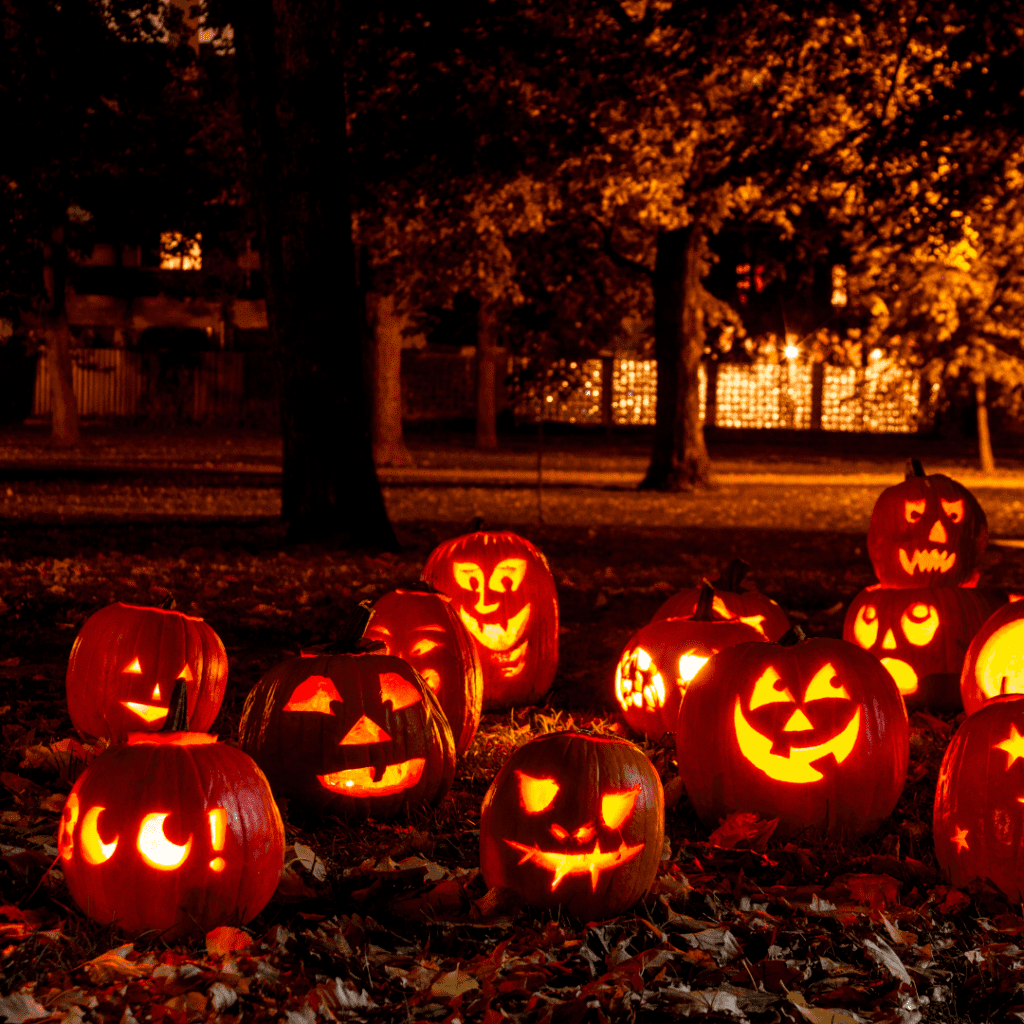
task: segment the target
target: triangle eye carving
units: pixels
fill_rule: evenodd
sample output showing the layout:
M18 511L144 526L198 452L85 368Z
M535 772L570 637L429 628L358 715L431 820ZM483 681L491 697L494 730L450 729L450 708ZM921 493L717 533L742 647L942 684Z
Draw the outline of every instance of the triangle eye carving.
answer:
M331 705L332 702L342 703L342 698L332 680L325 676L310 676L299 684L292 693L283 710L292 711L312 712L330 715L334 715Z

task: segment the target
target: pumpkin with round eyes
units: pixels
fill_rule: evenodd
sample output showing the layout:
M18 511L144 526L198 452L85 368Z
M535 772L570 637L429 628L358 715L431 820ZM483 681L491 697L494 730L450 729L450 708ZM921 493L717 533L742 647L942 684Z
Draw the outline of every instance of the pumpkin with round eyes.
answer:
M873 585L860 593L850 605L844 623L843 638L872 653L892 675L910 711L922 708L945 711L958 711L961 707L960 681L961 671L969 644L988 616L1004 602L999 592L979 588L943 587L896 589Z
M176 722L170 731L134 733L96 758L77 780L66 801L59 828L58 861L73 899L91 919L105 925L114 923L129 933L156 932L164 939L205 932L220 925L246 923L264 908L277 887L284 860L284 827L267 780L249 756L205 733L178 731Z
M713 608L718 596L712 585L704 584L697 607L692 616L685 618L670 618L653 621L640 629L625 646L618 663L615 678L615 696L630 729L655 741L676 729L680 704L685 688L710 657L726 647L739 643L764 641L763 632L739 620L718 618Z
M936 860L953 885L962 888L975 879L989 880L1016 904L1024 897L1024 860L1020 854L1024 846L1024 695L1008 694L994 697L965 719L949 744L939 770L934 804L933 827Z
M435 694L451 726L458 756L471 746L480 723L483 693L483 673L477 648L458 616L450 599L423 582L415 588L395 590L382 596L373 606L373 615L366 630L366 638L383 642L386 653L406 660Z
M926 475L919 460L910 459L905 481L884 490L875 504L867 537L868 552L881 585L888 588L915 588L939 586L972 586L977 582L987 543L988 529L985 513L971 492L957 481L940 474Z
M797 627L776 643L742 643L717 653L691 682L683 695L676 737L679 772L696 812L710 829L736 810L754 812L767 819L778 818L777 835L787 837L806 830L854 837L874 831L895 806L905 782L909 745L907 711L892 678L870 654L844 641L827 638L806 639Z
M775 601L753 590L743 589L742 584L750 565L742 559L734 559L720 577L712 582L715 592L713 608L715 618L724 621L738 621L757 630L763 639L776 640L789 630L790 624L786 614ZM695 613L701 593L701 587L692 587L669 597L650 620L655 622L668 618L687 618Z
M537 703L549 690L558 664L558 603L554 581L544 555L526 539L507 531L480 531L446 541L433 550L425 566L421 577L451 599L462 622L476 644L483 670L483 707L491 709Z
M517 749L501 768L484 797L480 828L480 866L486 885L512 888L531 904L540 907L563 906L582 921L605 919L623 913L647 892L656 877L664 842L664 793L656 770L641 750L628 741L564 732L541 735Z
M1001 694L1024 693L1024 601L1014 595L1009 602L992 613L973 636L964 659L960 680L960 691L964 709L969 716L979 709L984 703Z
M186 683L190 726L199 732L210 728L220 709L227 683L228 663L223 643L212 628L200 618L171 610L118 603L102 608L87 619L73 645L66 676L68 710L75 729L92 736L122 739L131 732L158 730L166 721L170 694L179 678Z

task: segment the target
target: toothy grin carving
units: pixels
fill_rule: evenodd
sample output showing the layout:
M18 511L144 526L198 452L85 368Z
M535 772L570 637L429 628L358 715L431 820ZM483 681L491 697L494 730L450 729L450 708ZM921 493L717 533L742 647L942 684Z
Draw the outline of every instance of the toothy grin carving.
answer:
M508 845L522 854L519 864L530 861L551 871L553 876L550 890L554 891L566 876L575 874L590 875L592 891L596 891L598 878L602 870L616 867L629 861L644 849L644 843L629 847L623 841L618 849L606 852L600 850L597 839L590 853L565 853L541 850L538 846L529 846L507 839Z
M490 622L481 624L473 615L464 608L459 609L460 619L474 638L484 647L494 653L493 660L498 663L503 678L513 678L522 672L525 667L525 654L529 643L523 637L531 611L531 605L527 604L503 626L499 623Z
M122 701L121 704L149 724L166 719L168 712L168 708L159 706L127 701Z
M906 549L899 548L899 557L901 565L905 572L909 574L916 572L936 572L944 573L951 570L956 560L956 552L941 551L936 549L926 550L915 549L912 556L908 556Z

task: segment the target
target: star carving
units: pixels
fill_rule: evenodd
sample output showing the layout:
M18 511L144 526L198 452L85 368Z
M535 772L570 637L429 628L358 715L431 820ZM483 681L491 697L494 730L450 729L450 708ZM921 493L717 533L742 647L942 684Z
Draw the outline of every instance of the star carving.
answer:
M1024 736L1019 732L1014 724L1011 724L1009 737L1004 741L994 745L993 749L1002 749L1007 753L1009 760L1008 759L1007 770L1011 767L1017 758L1024 759Z
M967 839L968 829L957 827L951 840L957 848L959 853L970 848Z

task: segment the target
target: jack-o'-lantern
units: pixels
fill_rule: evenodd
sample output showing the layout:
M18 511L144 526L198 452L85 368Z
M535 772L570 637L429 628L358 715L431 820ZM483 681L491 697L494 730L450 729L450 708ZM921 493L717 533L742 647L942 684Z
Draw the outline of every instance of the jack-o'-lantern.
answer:
M1024 707L1024 697L1015 693L992 698L963 722L947 748L938 775L933 818L934 845L937 861L954 886L962 887L974 879L990 880L1016 904L1024 897Z
M486 885L511 888L536 907L552 907L561 905L585 922L620 915L645 894L654 881L661 858L664 838L664 793L656 770L640 749L626 741L566 732L538 736L515 751L499 771L483 800L480 828L480 866Z
M129 933L150 932L169 938L249 921L267 904L277 887L284 860L284 828L268 782L251 758L236 748L218 743L213 735L178 730L184 723L184 713L164 731L134 733L96 758L77 780L66 801L59 828L58 859L72 897L87 915L104 925L115 923Z
M869 555L880 583L886 588L914 588L944 586L972 586L977 582L987 544L988 530L985 513L971 492L957 481L940 474L926 475L919 460L910 459L905 481L882 492L873 510L867 541Z
M968 715L973 714L987 701L1002 694L1024 693L1024 600L1011 596L1011 602L995 610L974 635L964 659L960 680L960 691L964 709Z
M199 732L209 728L219 711L228 681L228 659L220 638L203 619L171 610L115 603L96 612L85 622L73 645L66 676L68 710L74 726L87 735L120 739L135 731L157 731L166 721L170 694L178 679L183 680L188 694L189 727Z
M507 531L480 531L455 538L439 545L430 555L421 578L451 598L461 621L477 644L484 675L484 708L498 708L536 703L548 692L558 665L558 603L554 581L544 555L526 539Z
M860 593L851 604L844 623L844 639L871 652L891 674L909 709L928 708L933 710L956 711L961 709L960 678L965 656L972 639L987 618L1004 601L998 593L978 588L946 587L895 589L873 585Z
M764 639L776 640L789 630L790 624L786 614L775 601L753 590L743 589L742 584L750 565L741 559L734 559L723 573L712 584L715 590L713 609L715 617L721 620L739 621L758 630ZM690 616L695 612L701 593L701 586L681 591L667 599L651 619L652 623L667 618L682 618Z
M712 608L718 593L708 584L704 584L695 613L687 618L670 618L653 621L640 629L625 646L616 668L615 696L630 729L655 741L675 730L683 691L709 658L724 648L738 643L763 641L764 637L760 630L737 619L716 618Z
M717 653L690 683L683 696L676 737L679 772L698 816L711 829L733 811L754 812L767 819L779 818L777 834L784 838L803 831L856 836L873 832L894 807L904 786L908 757L908 722L906 709L893 680L874 657L854 645L831 638L806 639L797 627L775 643L742 643Z
M391 818L411 807L439 803L454 779L455 749L451 729L435 696L408 663L395 657L372 652L382 645L365 643L363 652L309 655L292 658L267 672L248 695L240 723L239 742L266 774L277 798L288 798L299 811L325 811L346 819Z
M452 729L458 755L463 754L471 745L480 723L483 693L483 674L477 647L463 625L449 598L422 582L415 588L395 590L384 595L373 605L373 615L365 634L368 639L382 641L386 653L403 659L411 665L437 697Z

